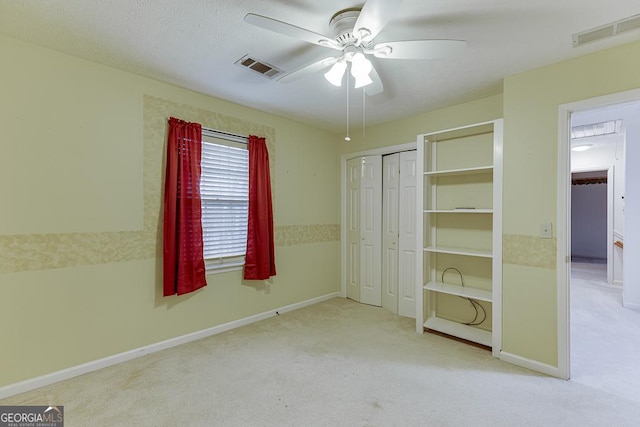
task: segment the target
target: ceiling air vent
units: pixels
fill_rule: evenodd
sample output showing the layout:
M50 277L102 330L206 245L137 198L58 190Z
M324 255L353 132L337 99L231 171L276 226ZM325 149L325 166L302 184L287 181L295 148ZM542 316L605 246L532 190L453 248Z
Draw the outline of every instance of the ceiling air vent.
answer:
M617 24L617 32L618 34L629 31L639 29L640 27L640 15L635 15L635 16L625 19L621 21Z
M572 41L573 47L578 47L584 44L604 39L635 30L640 29L640 15L635 15L630 17L608 24L588 30L578 33L572 35Z
M620 133L622 126L622 119L612 120L604 122L595 123L576 126L571 128L571 139L585 138Z
M236 64L249 69L262 75L269 78L273 78L282 73L283 71L265 62L254 59L249 56L250 55L246 55L241 58L234 63Z

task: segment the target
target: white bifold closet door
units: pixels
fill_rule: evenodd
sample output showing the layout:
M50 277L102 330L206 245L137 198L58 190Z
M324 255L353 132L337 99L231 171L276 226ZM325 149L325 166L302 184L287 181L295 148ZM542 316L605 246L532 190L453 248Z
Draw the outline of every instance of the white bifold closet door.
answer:
M384 307L397 314L415 318L415 250L416 240L415 231L416 151L408 151L382 157L378 155L354 158L347 161L347 297L359 302Z
M348 270L347 291L348 298L367 304L381 306L381 272L380 268L381 250L381 220L382 170L381 155L360 157L348 160L347 164L348 182L347 212L348 224L347 244L348 248L347 259Z
M416 233L415 220L416 198L416 151L407 151L384 156L383 161L383 198L382 205L383 209L382 242L382 306L396 314L408 317L415 318L415 264L417 259L416 252Z

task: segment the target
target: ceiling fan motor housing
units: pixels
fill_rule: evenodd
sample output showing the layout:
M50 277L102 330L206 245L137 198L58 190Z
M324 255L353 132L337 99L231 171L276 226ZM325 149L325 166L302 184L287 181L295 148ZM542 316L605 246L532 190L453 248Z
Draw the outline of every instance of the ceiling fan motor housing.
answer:
M333 15L329 23L331 34L337 42L344 46L351 45L357 41L357 37L354 35L353 30L361 10L360 8L348 8L340 11Z

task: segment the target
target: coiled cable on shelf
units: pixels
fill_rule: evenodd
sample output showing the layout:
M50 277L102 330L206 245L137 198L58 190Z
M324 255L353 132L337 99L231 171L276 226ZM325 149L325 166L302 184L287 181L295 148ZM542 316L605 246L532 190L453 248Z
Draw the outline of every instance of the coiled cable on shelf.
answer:
M481 324L485 322L487 318L487 314L485 309L479 302L479 301L469 297L459 296L459 298L465 299L469 301L475 312L474 318L470 322L462 323L465 325L472 326L476 326ZM449 267L444 269L441 275L441 282L444 283L444 276L447 271L452 270L458 273L460 277L461 286L464 287L464 281L463 276L460 270L454 267ZM482 312L482 319L478 321L478 317L480 316L480 312Z

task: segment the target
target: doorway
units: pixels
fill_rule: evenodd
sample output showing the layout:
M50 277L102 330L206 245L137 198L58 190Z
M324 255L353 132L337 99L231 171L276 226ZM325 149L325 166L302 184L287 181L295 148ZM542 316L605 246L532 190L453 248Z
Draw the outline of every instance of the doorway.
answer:
M561 129L563 114L567 124L565 136L561 133L559 161L558 252L559 325L559 368L565 361L566 377L574 381L640 402L637 392L640 387L640 374L635 357L640 351L640 311L633 310L635 291L634 268L625 265L623 259L632 260L622 248L639 244L640 235L627 229L629 212L625 212L627 195L635 192L633 180L629 179L625 165L640 162L636 127L640 127L640 93L633 91L561 107ZM597 227L604 228L594 216L607 217L606 235L596 239ZM563 315L566 320L566 342L561 342ZM586 147L588 156L569 149L577 146ZM580 216L579 210L597 210L589 215ZM584 243L592 238L598 241L585 249ZM583 134L584 130L600 132L599 136ZM577 184L583 187L576 193L590 193L577 195L572 190ZM633 150L625 150L625 141L634 145ZM594 198L598 199L597 206L590 205ZM563 170L563 152L567 161ZM602 134L604 127L612 127ZM580 230L581 223L587 226Z

